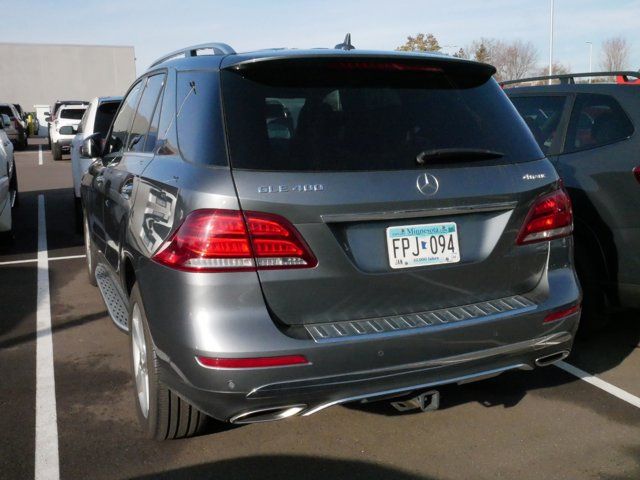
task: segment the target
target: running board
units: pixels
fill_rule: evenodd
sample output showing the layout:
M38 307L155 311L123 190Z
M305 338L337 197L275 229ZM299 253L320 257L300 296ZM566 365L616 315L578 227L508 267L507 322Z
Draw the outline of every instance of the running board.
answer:
M95 273L96 281L113 323L121 330L125 332L129 332L128 317L128 302L104 265L99 264L96 268Z

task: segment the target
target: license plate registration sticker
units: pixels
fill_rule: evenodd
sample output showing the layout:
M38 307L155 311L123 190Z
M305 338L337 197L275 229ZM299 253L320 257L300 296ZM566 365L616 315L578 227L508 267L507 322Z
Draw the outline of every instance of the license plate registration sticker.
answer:
M394 269L399 269L451 263L456 263L460 261L457 226L454 222L388 227L386 231L388 256L390 267Z

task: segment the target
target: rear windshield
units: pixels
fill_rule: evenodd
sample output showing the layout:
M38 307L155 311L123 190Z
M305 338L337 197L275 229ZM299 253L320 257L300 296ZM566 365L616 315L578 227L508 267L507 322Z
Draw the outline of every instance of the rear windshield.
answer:
M5 114L12 118L14 117L14 114L12 110L9 106L0 106L0 114Z
M523 121L495 81L485 78L471 79L460 74L448 75L438 68L421 71L399 71L395 62L388 73L379 67L371 70L348 68L349 64L340 63L334 68L298 68L232 70L222 71L222 90L231 162L234 168L261 170L327 171L352 170L397 170L418 168L416 157L426 150L459 148L489 150L502 153L503 157L490 163L531 161L543 156Z
M68 108L70 109L65 109L61 110L60 114L60 118L80 120L84 114L86 109L86 108L81 109L77 108L78 109L74 109Z

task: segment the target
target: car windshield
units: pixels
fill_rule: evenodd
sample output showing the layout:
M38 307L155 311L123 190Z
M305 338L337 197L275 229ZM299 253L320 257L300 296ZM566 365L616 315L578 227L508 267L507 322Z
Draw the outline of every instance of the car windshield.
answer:
M66 119L70 119L79 120L81 119L85 112L86 108L67 108L69 109L65 109L61 110L60 114L60 118Z
M496 151L502 154L500 160L492 159L492 163L529 161L543 156L521 119L495 81L483 79L475 81L438 72L422 72L418 74L372 71L291 68L285 72L279 70L277 75L259 68L248 72L225 71L222 75L223 96L232 164L234 168L268 170L388 170L413 169L417 167L416 159L422 152L443 149ZM461 155L447 162L470 160ZM430 164L438 162L431 158Z

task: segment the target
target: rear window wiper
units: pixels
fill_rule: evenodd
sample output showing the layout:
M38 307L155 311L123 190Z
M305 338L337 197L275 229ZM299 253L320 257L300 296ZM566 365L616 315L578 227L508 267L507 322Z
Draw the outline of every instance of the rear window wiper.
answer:
M437 161L460 160L460 161L487 160L495 159L503 157L504 153L498 151L487 149L465 148L441 148L437 149L431 149L420 152L416 157L416 161L418 165L425 165L429 161Z

